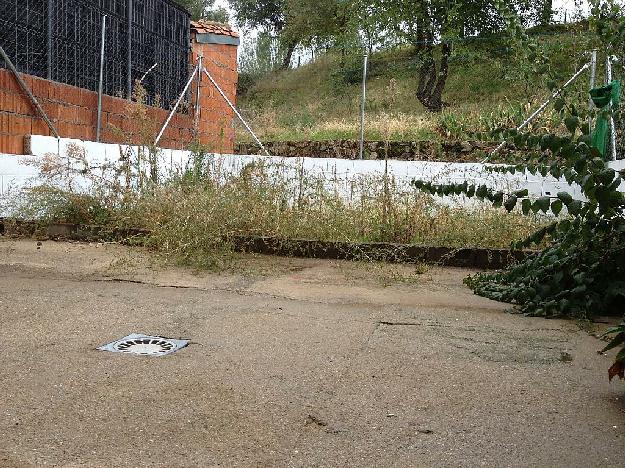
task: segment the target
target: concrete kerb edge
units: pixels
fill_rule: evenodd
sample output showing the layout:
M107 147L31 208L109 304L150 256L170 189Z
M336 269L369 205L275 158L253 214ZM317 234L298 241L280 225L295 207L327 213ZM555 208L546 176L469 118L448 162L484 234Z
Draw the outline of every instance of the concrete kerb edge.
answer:
M388 243L356 243L302 239L282 239L274 237L237 236L229 238L233 251L291 257L337 260L360 260L410 264L419 263L433 264L443 266L482 269L501 269L518 262L536 253L536 251L516 251L508 249L462 248L437 247ZM150 231L144 229L122 228L110 228L105 226L64 223L43 224L34 221L8 220L0 218L0 235L17 238L25 238L34 237L41 240L67 240L87 242L103 242L112 241L126 243L139 243L150 235Z
M67 223L47 223L35 221L13 220L15 219L7 220L0 217L0 235L15 238L35 238L41 240L66 240L90 242L105 241L124 241L128 242L133 239L146 237L151 233L147 230L132 228L111 228L106 226L94 225L87 225Z
M272 237L241 237L231 239L235 251L292 257L311 258L335 260L357 260L382 261L394 263L424 263L445 266L484 269L500 269L522 260L537 252L534 251L515 251L508 249L463 248L435 247L404 244L384 243L356 243L299 239L283 239Z

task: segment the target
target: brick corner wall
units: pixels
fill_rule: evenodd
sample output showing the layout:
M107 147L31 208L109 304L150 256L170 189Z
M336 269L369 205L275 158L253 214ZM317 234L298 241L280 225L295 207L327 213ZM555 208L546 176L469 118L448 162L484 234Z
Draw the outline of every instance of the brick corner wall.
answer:
M225 153L234 153L235 134L234 125L235 114L211 83L206 75L202 74L200 90L200 107L198 141L216 152ZM192 58L193 64L197 63L199 55L203 54L203 65L219 85L224 93L232 103L236 106L236 94L238 81L237 62L237 46L222 44L200 44L194 41ZM194 85L194 97L196 88Z

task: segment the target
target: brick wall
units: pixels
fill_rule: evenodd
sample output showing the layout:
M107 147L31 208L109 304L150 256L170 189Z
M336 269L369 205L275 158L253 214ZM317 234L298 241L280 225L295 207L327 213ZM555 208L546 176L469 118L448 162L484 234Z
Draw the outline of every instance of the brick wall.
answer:
M203 73L201 85L200 112L199 140L204 144L215 147L217 152L233 153L235 134L233 125L234 113L216 89L210 82L207 76ZM202 44L194 43L192 60L195 64L200 53L203 55L203 65L219 85L231 102L236 106L236 92L238 79L237 66L237 47L231 45L209 44Z
M234 143L233 113L204 75L201 90L201 111L195 129L194 103L184 112L179 112L174 116L159 145L164 148L183 149L196 139L216 152L233 153ZM26 75L21 75L55 126L61 137L96 141L97 93L68 85ZM45 122L41 119L9 70L0 69L0 153L25 154L25 136L30 135L52 135ZM130 101L110 96L103 96L101 141L108 143L128 143L139 144L150 135L156 135L167 118L168 111L159 108L145 107L143 111ZM228 96L234 103L238 76L236 70L237 46L210 44L193 44L193 64L199 53L203 53L206 67Z

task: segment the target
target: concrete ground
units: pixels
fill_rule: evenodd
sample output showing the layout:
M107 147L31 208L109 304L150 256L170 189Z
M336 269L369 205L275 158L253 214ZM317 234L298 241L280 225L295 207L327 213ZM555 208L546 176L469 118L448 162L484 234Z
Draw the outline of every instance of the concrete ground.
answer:
M43 242L0 240L0 466L210 466L295 467L532 466L557 467L624 466L625 409L622 383L606 381L610 358L596 354L603 344L573 322L529 318L503 313L507 306L474 296L461 282L468 270L432 269L418 276L410 267L246 256L238 271L219 274L198 274L180 269L158 267L143 251L119 246ZM155 358L103 352L94 348L133 332L190 339L191 345L172 355Z

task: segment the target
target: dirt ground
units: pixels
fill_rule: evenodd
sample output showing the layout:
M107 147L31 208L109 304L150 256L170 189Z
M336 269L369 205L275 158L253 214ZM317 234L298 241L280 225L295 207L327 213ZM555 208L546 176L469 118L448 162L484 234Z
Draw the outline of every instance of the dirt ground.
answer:
M321 467L520 466L559 467L624 466L625 402L623 383L606 381L610 358L596 354L603 344L574 322L521 317L504 313L507 306L474 296L461 282L468 270L436 268L417 275L413 267L247 256L237 271L219 274L197 274L188 270L161 267L142 251L119 246L44 242L39 248L34 241L16 241L0 239L0 466L130 466ZM190 346L166 357L147 357L97 351L96 347L134 332L191 340Z

